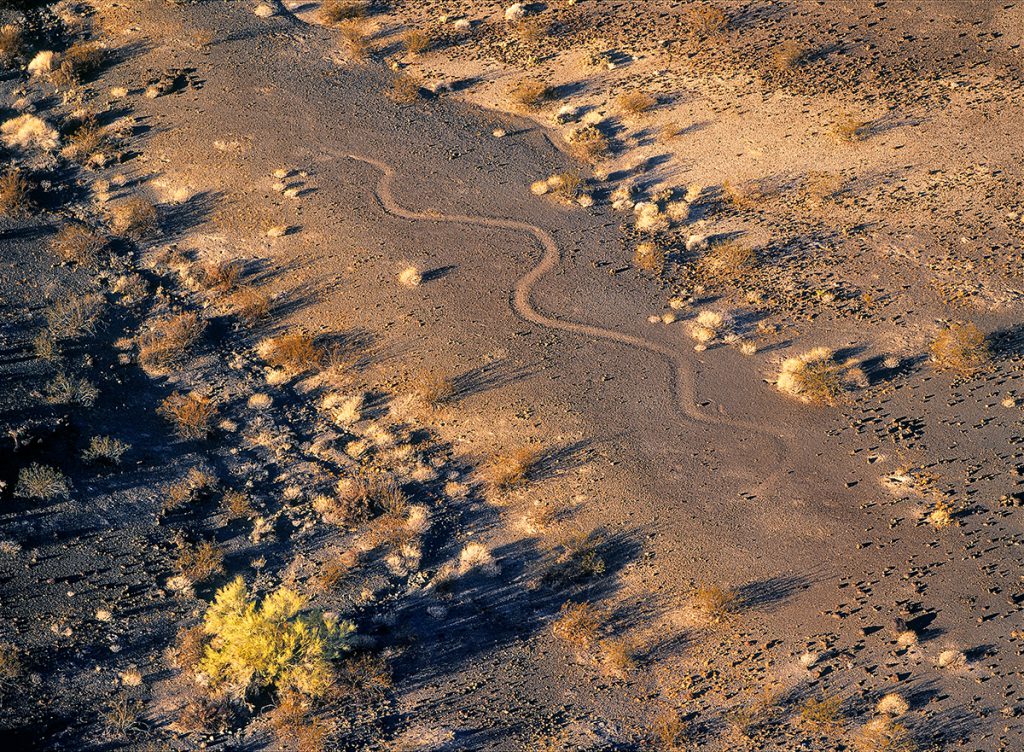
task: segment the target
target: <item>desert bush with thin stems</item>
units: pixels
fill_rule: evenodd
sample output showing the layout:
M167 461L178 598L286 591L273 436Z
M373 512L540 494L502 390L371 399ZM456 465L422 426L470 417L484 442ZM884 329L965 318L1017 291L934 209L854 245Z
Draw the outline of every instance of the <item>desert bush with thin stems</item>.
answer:
M103 168L118 158L118 139L112 130L100 125L92 115L83 119L69 134L67 138L67 144L62 150L62 155L68 159L79 163L88 168Z
M217 487L217 479L211 472L197 468L191 468L185 477L169 485L166 490L163 511L165 513L181 508L187 504L192 503L208 498Z
M623 94L616 98L616 104L619 111L625 115L635 117L648 113L658 102L655 98L643 92L637 91L631 91Z
M856 143L867 139L870 122L850 115L844 115L835 123L831 126L831 133L836 140L842 143Z
M238 284L241 274L241 267L236 261L222 260L201 263L195 276L198 281L206 290L219 293L225 293L234 289Z
M205 541L195 545L184 545L179 552L177 566L180 573L193 583L201 583L216 575L224 572L224 551L217 544L210 541Z
M715 5L708 3L703 3L690 9L687 14L687 25L692 33L701 37L711 37L721 35L729 27L729 18L725 11Z
M835 361L832 351L824 347L817 347L803 354L786 359L782 364L776 383L779 390L796 397L805 402L833 405L844 392L843 367Z
M82 453L83 460L87 462L103 463L111 465L119 465L123 457L131 448L129 444L116 438L108 436L95 436L90 439L89 445Z
M571 586L594 579L604 574L607 566L602 552L605 537L599 531L589 532L574 532L555 540L551 546L546 568L542 579L547 584L559 587Z
M567 602L561 608L559 617L552 625L553 634L558 638L564 641L575 650L582 652L588 651L595 646L600 635L603 618L599 610L591 604L584 602L575 603Z
M162 369L177 363L186 357L205 331L206 323L195 312L186 312L155 320L139 338L139 360L145 369Z
M17 169L13 169L0 176L0 215L15 217L22 216L28 213L31 207L30 186L22 171Z
M436 407L452 399L455 394L455 384L451 376L432 369L427 369L417 374L413 379L411 385L413 393L427 406Z
M158 212L156 206L151 202L141 197L133 197L122 201L110 207L107 212L108 218L112 231L116 234L135 241L139 241L153 234L158 229Z
M258 353L270 366L281 369L287 373L295 375L319 368L324 364L327 354L316 342L313 336L305 332L295 331L265 340L259 344Z
M94 334L104 306L104 299L98 294L72 295L55 300L46 313L49 331L57 340L78 338Z
M886 717L878 717L871 720L861 728L854 738L853 743L853 749L857 752L916 752L918 746L909 732L903 725Z
M250 517L256 511L251 500L247 494L236 490L228 490L223 494L221 502L224 509L231 519L240 519Z
M70 499L71 485L64 473L54 467L37 463L32 463L27 467L20 470L14 495L24 498L46 501L50 501L59 498Z
M702 271L708 276L714 279L725 280L741 278L756 268L758 260L756 251L748 245L737 240L727 240L713 244L701 261Z
M364 18L369 12L369 3L365 0L326 0L321 5L319 12L321 22L329 24L337 24L344 21Z
M58 373L51 381L46 384L44 392L46 401L52 404L60 404L64 405L75 404L85 407L93 406L99 394L98 388L86 378L78 377L63 373Z
M666 259L666 253L662 245L655 241L642 241L635 246L633 261L635 266L640 269L655 274L661 274L664 270Z
M327 720L311 715L308 700L296 692L284 691L280 696L277 704L269 714L276 741L284 746L292 746L300 752L322 752L326 747L333 728L332 724Z
M394 101L405 104L415 103L421 99L423 94L423 90L418 80L414 77L405 73L399 73L393 77L389 91L389 95Z
M949 325L939 332L930 345L929 352L931 361L936 369L951 372L959 376L968 377L984 370L991 365L992 353L985 335L977 326L970 322L964 323L957 322Z
M734 590L716 585L705 585L697 588L693 594L692 601L694 608L703 614L710 621L716 623L722 621L730 615L738 611L740 604L740 598Z
M82 223L74 222L64 225L50 241L50 246L54 253L64 261L82 264L94 263L109 244L107 238L96 230Z
M522 110L531 111L540 109L552 96L552 91L547 85L540 81L534 80L521 80L508 90L508 98L515 107Z
M321 496L314 500L314 508L328 522L342 526L350 526L357 525L379 515L391 515L403 525L408 505L408 497L390 478L368 474L360 474L350 478L345 478L338 482L334 496Z
M216 406L210 398L196 393L183 394L174 392L162 401L158 409L159 414L173 424L179 436L186 439L199 439L206 438L211 430L212 422L218 412Z
M265 318L269 315L271 307L271 296L261 289L252 285L242 285L224 299L223 304L227 310L247 324L251 325Z
M0 689L11 689L24 679L25 671L25 665L21 653L16 646L8 642L1 642L0 647Z
M12 24L0 25L0 66L7 68L13 66L18 60L22 53L24 42L23 34L21 28Z
M100 69L106 59L106 51L99 43L82 41L74 44L61 54L61 61L59 66L51 72L51 79L58 88L67 88L78 84Z
M342 43L348 53L355 61L366 61L371 55L371 46L365 21L356 18L343 21L338 26Z
M403 46L410 55L420 55L425 53L432 49L436 43L435 37L427 31L422 29L411 29L404 34L402 38Z
M127 736L133 729L137 728L141 720L143 705L141 701L123 692L117 694L103 713L103 723L108 732L114 736L120 738Z
M542 447L535 445L526 445L511 451L494 454L482 467L483 476L490 487L496 490L506 490L523 485L528 479L531 471L537 466L543 457L544 451Z
M188 699L179 712L175 726L186 733L200 733L207 734L224 733L230 730L236 717L235 711L229 698L220 698L210 697L205 694L194 693Z
M198 668L207 676L213 689L246 689L252 687L272 688L280 692L293 691L309 697L322 697L335 683L335 664L347 647L355 626L333 616L308 609L307 599L290 588L280 588L266 596L261 602L252 601L243 580L239 577L218 591L204 618L203 628L210 636L210 643Z
M56 340L53 335L48 329L44 329L36 334L32 341L33 350L37 358L48 361L53 362L59 359L60 355L60 349Z
M659 752L687 752L690 733L689 725L678 711L667 709L657 715L651 725L650 737L655 749Z
M610 148L608 137L596 125L590 124L576 129L569 133L568 140L573 154L584 161L594 163L607 156Z
M843 720L843 714L842 709L843 701L842 697L835 695L830 696L826 695L819 698L808 698L802 705L800 709L800 722L814 729L828 732L836 730L842 726Z

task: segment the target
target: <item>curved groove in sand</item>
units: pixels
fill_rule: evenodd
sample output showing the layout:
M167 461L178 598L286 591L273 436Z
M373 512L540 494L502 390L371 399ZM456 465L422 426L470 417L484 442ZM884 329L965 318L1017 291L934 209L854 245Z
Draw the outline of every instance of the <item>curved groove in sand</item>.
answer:
M538 226L522 221L474 215L450 214L433 211L413 211L402 206L394 197L391 183L397 172L389 165L376 159L347 153L347 158L370 165L380 171L381 177L375 192L385 211L400 218L413 221L426 221L481 226L524 232L532 236L543 249L541 260L518 279L513 290L512 305L515 313L525 320L543 327L609 341L659 355L667 361L673 376L671 388L677 408L690 420L701 425L723 426L767 437L775 444L781 459L786 453L785 443L793 438L789 434L775 433L754 423L706 413L698 407L694 375L681 354L668 346L626 333L556 317L539 311L532 301L533 287L560 263L560 251L552 235ZM781 466L777 464L775 471L759 483L753 494L760 497L775 484L781 473Z

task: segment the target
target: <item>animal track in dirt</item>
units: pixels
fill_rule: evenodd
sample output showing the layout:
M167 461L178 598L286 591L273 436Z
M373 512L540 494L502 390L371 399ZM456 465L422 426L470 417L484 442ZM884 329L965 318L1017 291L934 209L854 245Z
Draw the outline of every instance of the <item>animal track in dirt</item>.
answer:
M561 258L560 250L552 235L537 225L518 220L477 215L443 213L435 210L415 211L402 206L394 196L391 184L397 172L390 165L374 158L352 154L337 154L371 166L382 174L374 193L387 213L405 220L438 222L512 230L529 234L541 246L542 254L539 262L519 277L512 291L511 305L514 312L528 322L551 329L604 340L659 355L667 361L673 374L671 387L676 408L693 423L710 426L721 426L766 437L774 444L776 457L775 470L749 493L764 500L778 483L782 473L782 458L790 455L790 446L795 438L788 432L773 432L755 423L709 414L699 408L694 375L684 357L672 348L631 334L557 317L540 311L532 301L533 289L542 278L557 267Z

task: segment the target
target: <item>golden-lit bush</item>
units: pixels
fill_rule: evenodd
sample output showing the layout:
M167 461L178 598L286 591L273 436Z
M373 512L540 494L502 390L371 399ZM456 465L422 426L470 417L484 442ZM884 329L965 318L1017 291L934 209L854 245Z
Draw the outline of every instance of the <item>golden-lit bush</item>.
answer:
M630 116L638 116L647 113L656 105L657 101L655 98L643 92L637 91L623 93L616 100L617 107L621 113Z
M368 14L369 4L366 0L326 0L320 5L319 14L321 22L329 24L337 24L343 21L363 18Z
M692 605L712 622L721 621L731 614L738 610L741 601L735 591L715 585L698 587L692 597Z
M191 439L198 439L207 437L211 429L212 422L217 413L217 408L210 398L196 393L182 394L176 391L163 400L158 408L158 413L167 420L174 424L176 431L182 438Z
M141 240L154 233L158 226L158 213L154 204L141 197L133 197L122 201L112 206L107 212L111 229L116 234L135 241Z
M61 55L59 66L51 74L51 79L56 86L64 88L76 85L100 69L106 57L106 50L96 42L76 42Z
M52 250L63 260L82 264L95 262L106 247L108 242L106 237L92 228L84 224L75 222L63 226L53 238L50 244Z
M527 445L508 452L495 454L482 467L483 476L489 485L496 490L507 490L524 484L527 480L530 473L543 458L543 448L535 445Z
M564 641L574 649L580 651L590 650L596 643L600 635L602 620L601 614L592 604L585 603L567 603L562 606L559 617L554 623L552 629L554 635Z
M551 89L541 81L533 80L523 80L514 85L508 92L508 97L511 103L520 110L538 110L545 102L551 98Z
M20 170L14 169L0 176L0 215L16 217L26 214L31 206L29 191L30 187L28 182Z
M984 333L974 323L953 323L941 331L930 345L930 357L935 368L951 372L957 375L965 377L976 374L989 366L993 357Z
M194 344L199 340L206 328L206 323L195 312L187 312L160 319L152 323L147 331L139 337L139 360L145 369L163 369L180 361L186 357Z
M33 463L19 472L17 484L15 488L15 495L20 497L47 501L59 498L69 498L71 489L70 484L66 477L59 469L37 463Z
M259 603L250 599L244 581L239 577L218 591L204 618L203 628L210 636L210 642L198 668L208 676L212 689L242 690L252 688L272 688L280 691L291 690L310 697L322 697L333 685L336 673L334 664L347 648L354 626L350 623L316 611L308 611L306 598L291 589L281 588L268 595Z
M326 359L326 352L317 345L313 337L305 332L298 331L289 333L265 340L260 343L258 350L260 356L272 367L279 368L289 374L296 375L321 367Z
M783 362L776 383L780 391L797 397L802 401L823 404L834 404L844 391L842 367L836 362L830 349L823 347L819 347L797 356L788 358Z

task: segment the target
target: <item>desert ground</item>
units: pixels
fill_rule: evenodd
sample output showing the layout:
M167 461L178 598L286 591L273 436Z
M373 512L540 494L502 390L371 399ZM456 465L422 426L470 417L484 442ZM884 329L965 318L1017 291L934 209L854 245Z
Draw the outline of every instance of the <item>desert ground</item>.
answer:
M546 3L203 0L0 0L0 737L11 750L523 750L1010 752L1024 749L1024 435L1024 3L938 0L552 0Z

